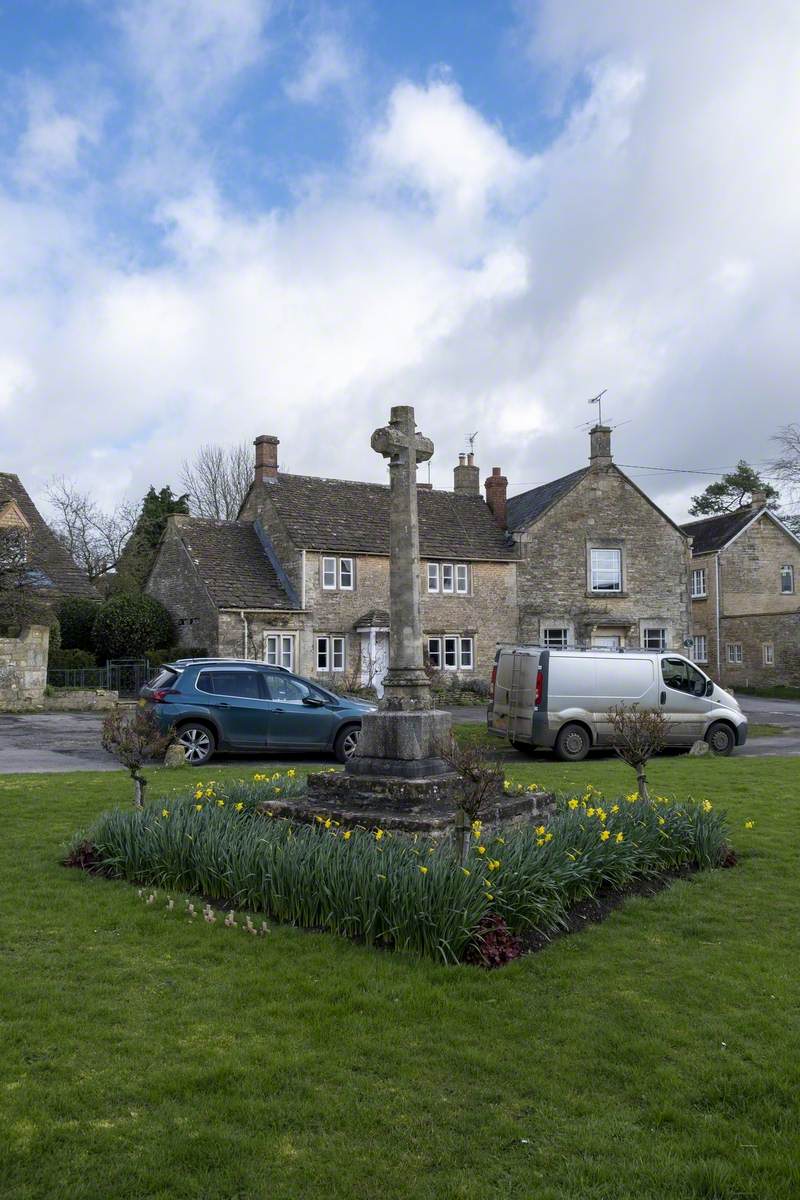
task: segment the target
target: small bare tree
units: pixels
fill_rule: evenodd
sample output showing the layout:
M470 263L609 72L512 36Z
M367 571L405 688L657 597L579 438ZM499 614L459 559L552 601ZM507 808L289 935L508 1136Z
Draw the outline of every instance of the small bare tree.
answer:
M661 750L665 745L668 727L666 719L660 710L645 708L641 710L637 704L629 706L622 703L609 709L609 717L612 729L612 743L618 756L636 771L639 798L649 800L646 775L647 764L650 758Z
M189 496L192 513L202 517L225 520L236 520L253 478L253 464L251 448L246 441L233 446L225 447L214 444L202 444L192 460L184 460L181 470L181 484Z
M134 785L134 806L140 810L144 806L144 791L147 781L141 771L145 761L162 756L173 739L173 733L164 734L150 710L138 708L131 711L117 705L104 719L102 729L102 746L109 752L128 770Z
M484 747L475 742L459 742L451 735L450 739L439 747L438 754L461 779L461 794L455 823L457 854L460 863L464 865L467 860L470 842L470 832L473 824L479 817L488 798L499 793L503 787L504 773L499 762L488 754Z
M106 575L117 567L125 547L137 523L138 506L129 502L123 502L110 512L105 512L88 493L81 492L73 482L61 477L52 479L46 490L47 500L55 515L51 525L52 530L90 580L95 581Z

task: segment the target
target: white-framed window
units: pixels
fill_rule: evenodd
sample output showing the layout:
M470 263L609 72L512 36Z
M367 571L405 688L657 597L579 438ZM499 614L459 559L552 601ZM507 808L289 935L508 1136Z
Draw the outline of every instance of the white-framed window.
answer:
M452 563L441 563L441 589L443 593L453 593L454 589L454 568Z
M784 594L793 594L795 590L794 572L794 568L792 564L784 564L781 568L780 576L781 592Z
M774 643L763 643L762 646L763 666L774 666Z
M429 637L427 641L428 665L435 670L440 670L442 666L442 640L438 637Z
M457 564L455 569L456 573L456 592L459 594L467 594L469 590L469 573L467 564Z
M707 663L708 659L707 654L707 639L706 635L694 635L691 650L691 656L694 661L700 663Z
M319 635L316 639L316 666L318 672L343 672L345 668L345 637L339 636Z
M743 662L743 648L741 643L727 643L726 648L727 662L732 665L741 665Z
M459 638L455 636L447 636L443 639L444 645L444 668L452 670L458 669L459 655Z
M440 584L440 579L439 564L434 562L429 562L427 566L428 586L428 593L434 593L439 592Z
M642 635L642 640L643 648L650 650L661 651L667 649L667 631L665 627L644 627Z
M707 596L706 573L706 568L692 569L691 582L691 594L692 598L704 598Z
M590 548L591 592L622 592L622 555L620 549L596 548Z
M545 647L556 649L563 649L568 647L568 628L561 626L549 626L544 628L543 635L543 643Z
M323 557L322 562L322 586L324 590L335 590L337 585L337 563L335 557Z
M470 637L462 637L460 640L460 668L463 670L472 670L474 662L474 654L473 639Z
M268 665L284 667L289 670L293 670L294 660L294 635L276 632L272 633L266 632L264 636L264 660Z
M339 586L341 590L354 590L354 560L348 557L339 559Z

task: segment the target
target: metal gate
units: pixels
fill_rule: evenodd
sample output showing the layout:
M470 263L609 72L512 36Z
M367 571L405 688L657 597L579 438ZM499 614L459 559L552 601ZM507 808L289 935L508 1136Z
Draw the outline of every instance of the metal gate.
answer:
M149 661L145 659L118 659L108 661L106 669L107 673L107 688L118 692L120 696L128 698L137 696L141 688L148 680L151 674Z

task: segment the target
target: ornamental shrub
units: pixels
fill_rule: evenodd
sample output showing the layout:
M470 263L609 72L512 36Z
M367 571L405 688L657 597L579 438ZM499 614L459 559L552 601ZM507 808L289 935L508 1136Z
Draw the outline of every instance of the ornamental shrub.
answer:
M269 803L303 791L292 770L221 785L200 782L181 798L155 801L139 813L117 810L103 815L88 833L77 836L67 861L140 884L185 891L307 928L316 928L446 962L469 961L499 963L515 956L517 936L533 931L549 936L566 926L569 907L606 889L622 889L637 881L681 868L722 866L727 853L725 817L706 802L673 804L640 800L636 794L610 803L594 792L559 802L559 811L545 826L513 827L489 834L477 820L471 829L474 837L465 865L460 865L447 838L437 841L379 830L347 829L319 816L312 824L297 824L271 813Z
M92 630L100 605L98 601L80 597L67 597L61 601L57 611L61 632L61 647L66 650L79 650L91 652L93 648Z
M96 614L92 634L93 645L98 661L103 662L109 659L143 657L148 647L172 644L174 633L172 620L165 607L153 598L143 594L122 594L111 598L103 603Z
M89 652L81 649L62 649L50 653L48 659L48 670L82 670L96 668L95 656Z

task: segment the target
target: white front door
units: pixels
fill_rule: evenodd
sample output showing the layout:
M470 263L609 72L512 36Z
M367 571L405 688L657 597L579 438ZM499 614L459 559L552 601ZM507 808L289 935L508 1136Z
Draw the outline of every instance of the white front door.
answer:
M388 669L389 651L389 635L387 631L371 629L362 633L361 679L363 686L374 687L379 698L383 696L383 680Z

